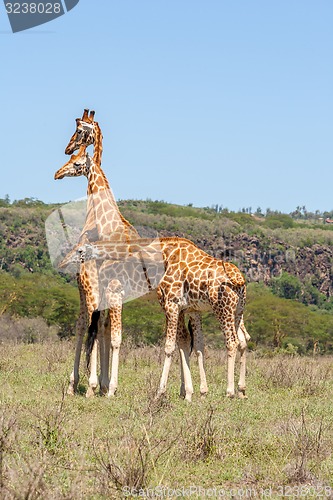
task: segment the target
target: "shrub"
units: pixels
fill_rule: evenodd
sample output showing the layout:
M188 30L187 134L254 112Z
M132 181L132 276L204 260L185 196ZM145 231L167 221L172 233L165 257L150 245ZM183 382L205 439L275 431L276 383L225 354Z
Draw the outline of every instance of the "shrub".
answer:
M275 214L268 214L266 217L265 221L265 225L271 229L282 228L286 229L294 227L294 222L292 218L288 215L284 214L277 214L273 213Z
M283 272L281 277L273 279L271 282L272 291L277 295L284 298L289 299L299 299L301 294L302 286L300 280L296 277L286 272Z

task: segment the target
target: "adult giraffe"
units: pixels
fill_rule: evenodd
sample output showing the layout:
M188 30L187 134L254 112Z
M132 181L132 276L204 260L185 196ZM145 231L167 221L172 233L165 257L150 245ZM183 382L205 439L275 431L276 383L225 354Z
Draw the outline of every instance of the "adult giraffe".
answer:
M245 332L240 336L238 330L241 326L245 302L246 290L244 278L236 266L230 263L212 257L185 238L161 238L157 240L145 239L133 240L129 243L119 243L103 241L90 244L78 245L65 257L59 267L65 267L72 262L82 262L99 261L103 263L112 261L121 263L131 260L144 260L148 275L154 275L154 266L162 260L164 269L157 286L157 292L160 303L166 315L167 323L165 350L165 360L159 387L158 396L166 392L166 386L173 353L175 349L179 321L179 317L185 313L196 314L208 310L212 310L216 317L225 336L228 358L227 396L235 397L234 378L235 359L238 348L241 353L240 377L238 387L238 395L245 398L245 359L246 345ZM191 400L193 388L188 364L184 370L186 399ZM97 323L90 333L97 332ZM107 278L103 287L107 287Z
M94 121L94 112L89 113L85 108L82 118L76 120L77 128L66 148L66 153L79 149L78 154L72 156L70 160L56 172L55 179L61 179L66 176L75 177L85 175L88 181L87 194L88 199L86 221L79 241L91 241L102 239L117 241L128 241L132 238L138 239L139 235L135 229L122 215L119 210L106 177L101 167L102 147L102 134L98 123ZM144 267L141 261L135 269L127 270L121 265L104 266L104 272L108 272L109 282L112 276L112 287L107 289L112 291L112 297L109 312L111 327L111 335L112 357L110 382L108 382L110 340L109 329L106 330L101 347L101 386L102 392L108 392L109 397L116 392L118 381L119 351L121 343L121 318L123 290L119 286L118 276L130 283L132 277L129 272L139 275L138 267L143 271L143 285L133 282L130 289L141 296L152 288L144 273ZM83 340L87 323L91 326L94 311L98 310L101 306L99 271L95 263L91 261L81 266L80 271L77 275L80 294L80 312L77 324L77 344L73 371L71 375L67 394L74 394L79 380L79 366ZM184 323L184 318L180 318L182 322L179 326L178 340L180 348L185 352L184 356L188 362L190 351L190 338ZM94 344L87 396L92 396L97 385L97 346L95 341ZM86 147L90 144L94 144L94 154L92 159L86 151ZM202 373L202 391L205 392L205 374ZM182 378L181 395L185 396L182 370Z
M77 129L73 135L66 149L67 154L85 145L98 143L98 128L96 133L94 123L98 123L90 119L88 115L88 110L85 110L82 119L77 119ZM194 345L196 353L198 357L201 380L200 392L203 394L207 392L207 387L203 362L203 345L201 327L201 319L200 312L193 310L188 310L194 333ZM64 173L64 167L60 171L62 176L67 175L82 175L86 166L83 169L83 163L89 162L89 155L85 155L85 150L81 149L78 155L74 155L67 165L67 173ZM242 319L241 320L240 327L237 333L241 352L241 372L244 373L239 380L244 379L244 384L240 382L240 386L244 388L243 394L245 394L245 352L246 342L249 338ZM189 350L185 347L185 349L180 349L181 357L185 370L188 365ZM184 325L178 325L178 335L180 339L184 336ZM233 266L228 263L224 263L225 268L232 274L234 273ZM114 199L112 209L121 215ZM183 382L181 391L184 396L184 384ZM183 315L181 315L181 321L183 322ZM117 242L117 237L112 239ZM128 227L130 225L126 220ZM184 344L186 345L186 339Z
M61 179L65 176L77 176L84 175L88 178L87 195L87 212L85 224L81 232L80 241L90 241L114 238L116 241L129 240L134 237L139 238L138 233L120 213L104 172L101 168L102 146L102 134L98 123L94 121L94 111L90 113L85 109L81 120L77 119L77 133L82 143L78 155L73 155L69 161L55 173L55 179ZM88 322L90 326L93 313L98 307L99 303L98 286L99 281L96 263L90 263L83 265L77 277L80 296L80 310L76 328L77 341L74 364L67 393L72 395L76 392L79 379L79 366L83 340ZM112 353L114 370L117 366L116 359L119 353L118 341L113 339L121 338L121 310L118 305L109 310L111 325L111 343L113 348ZM108 371L108 365L110 345L110 336L106 331L101 346L101 388L103 392L109 390ZM97 344L95 343L90 369L89 384L87 396L92 396L98 384L97 373ZM92 159L85 151L85 142L94 144L94 153ZM69 145L66 150L70 150Z

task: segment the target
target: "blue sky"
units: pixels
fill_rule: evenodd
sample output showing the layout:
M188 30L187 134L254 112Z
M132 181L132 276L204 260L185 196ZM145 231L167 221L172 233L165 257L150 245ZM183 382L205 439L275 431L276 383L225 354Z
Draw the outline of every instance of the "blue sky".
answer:
M333 4L331 0L232 1L228 0L80 0L79 4L68 14L35 29L12 35L3 3L0 4L1 114L0 131L2 140L0 198L9 193L11 200L33 196L46 202L64 202L84 196L86 189L86 179L53 180L54 172L68 159L63 150L75 128L74 118L80 116L84 107L94 108L104 136L103 166L117 199L157 199L182 204L192 203L196 206L219 204L234 210L245 207L291 211L298 205L306 205L308 210L331 210L333 179Z

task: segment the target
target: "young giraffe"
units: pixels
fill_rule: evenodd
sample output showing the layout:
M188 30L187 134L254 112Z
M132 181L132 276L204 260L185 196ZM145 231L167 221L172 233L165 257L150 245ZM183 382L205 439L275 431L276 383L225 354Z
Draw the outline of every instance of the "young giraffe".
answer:
M163 276L159 280L157 288L158 297L167 319L167 325L165 351L165 360L158 392L158 396L165 392L169 371L179 329L179 317L185 313L194 314L211 309L219 321L221 329L225 336L228 356L227 395L234 398L234 371L237 348L241 353L241 362L238 392L240 397L245 397L245 352L246 346L245 329L239 337L237 331L241 325L246 295L245 281L237 266L212 257L198 248L191 242L183 238L160 238L159 240L143 239L128 243L98 242L91 244L78 245L63 260L60 267L64 267L71 262L86 262L91 260L125 262L129 259L143 258L146 266L148 275L154 275L154 266L162 260L164 269ZM193 389L190 371L186 358L181 351L184 372L186 399L191 400Z
M88 115L88 110L84 110L83 119L77 119L77 130L72 137L65 151L70 152L79 147L79 153L75 155L60 169L55 173L55 179L60 179L66 176L76 176L85 175L88 180L88 206L86 223L82 232L82 240L106 239L116 241L139 237L137 232L121 214L111 191L105 175L100 166L102 150L102 135L98 123L94 121L94 114ZM76 389L79 377L79 364L83 337L85 330L87 311L90 325L94 309L98 309L100 304L98 270L95 265L90 262L82 266L78 275L78 280L80 292L80 314L77 329L77 342L74 369L71 376L68 392L72 395ZM113 395L117 388L119 356L119 350L121 342L121 305L123 290L116 295L113 291L112 306L109 310L111 325L112 367L110 385L107 381L109 362L109 354L110 344L108 331L104 331L106 336L101 344L101 362L102 366L101 383L102 391L108 386L108 395ZM97 385L96 362L97 355L96 344L94 344L89 382L88 396L92 395ZM179 345L190 346L190 341L189 335L184 324L179 327L178 341ZM128 274L124 277L124 271L123 266L113 266L107 273L115 278L118 274L128 281L130 281ZM95 144L94 155L93 159L86 152L87 143ZM113 283L113 287L117 290L120 281ZM147 279L144 284L145 287L142 294L147 292ZM189 347L183 348L189 358ZM139 286L132 285L132 291ZM185 392L182 383L181 394Z
M140 237L137 232L120 213L105 175L100 166L102 153L102 134L98 123L94 121L94 111L88 117L88 110L85 110L81 120L77 119L78 135L82 139L82 143L94 141L94 153L93 158L86 154L86 145L81 145L78 155L73 155L69 161L55 173L55 179L60 179L66 176L77 176L84 175L88 178L87 197L87 213L85 225L82 231L80 241L114 238L118 241L129 240L134 237ZM77 341L74 365L67 394L74 394L79 380L79 366L83 339L86 329L87 321L90 326L93 311L97 309L99 304L98 287L98 270L95 263L86 263L89 265L83 265L77 277L80 296L80 311L76 329L77 333ZM109 383L108 378L108 365L110 345L110 336L106 330L101 343L101 387L103 391L108 390ZM110 321L112 326L111 332L111 343L113 347L112 355L114 360L118 357L118 348L116 339L121 338L121 310L117 307L109 310ZM97 385L97 344L95 343L92 359L87 396L92 396ZM113 366L118 366L115 360ZM67 146L66 151L71 149Z

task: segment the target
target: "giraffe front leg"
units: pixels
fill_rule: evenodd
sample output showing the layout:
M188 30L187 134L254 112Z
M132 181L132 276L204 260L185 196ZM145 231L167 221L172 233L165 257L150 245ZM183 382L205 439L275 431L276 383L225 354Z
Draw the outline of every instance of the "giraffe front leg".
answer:
M67 395L74 395L77 391L78 384L79 380L79 368L82 348L83 340L84 335L86 327L86 313L85 306L82 306L81 302L81 309L80 313L79 318L76 325L76 344L74 364L73 370L70 376L70 382L67 391Z
M166 388L168 376L172 360L172 356L173 352L169 353L165 352L165 359L161 378L159 387L157 392L156 399L160 398L166 391Z
M86 345L87 353L87 357L89 372L88 388L86 393L86 397L93 397L96 389L98 385L97 368L97 363L98 351L100 336L100 311L94 310L89 316L90 320L90 324L88 330L88 336Z
M98 387L97 365L98 351L99 341L97 337L92 348L92 349L90 361L90 373L88 381L88 388L86 393L86 397L89 398L94 397L96 388Z
M178 322L177 337L177 341L179 350L180 358L181 385L180 390L180 397L190 402L192 397L193 391L193 387L190 370L191 337L190 332L186 328L184 314L182 310L179 314Z
M172 356L174 352L175 348L177 334L178 320L179 309L178 308L178 304L174 303L170 303L165 306L164 309L166 313L167 325L166 339L165 350L165 357L163 369L159 387L157 392L156 399L166 392L167 381L172 360Z
M183 366L183 362L180 349L179 347L180 361L180 369L181 383L180 387L179 396L180 398L185 399L186 393L185 386L185 382Z
M111 339L112 353L111 374L109 386L108 391L108 397L114 396L117 390L118 386L119 355L122 338L122 325L121 318L122 312L121 297L120 300L120 304L119 304L111 309L109 311L111 323Z
M204 364L204 341L202 332L202 328L201 313L196 313L190 315L189 329L192 330L193 344L194 350L197 356L200 378L200 393L202 397L205 397L208 392L208 389Z
M70 380L69 385L67 390L67 394L72 396L73 395L77 392L77 390L79 379L79 369L83 339L83 332L79 332L77 335L77 339L75 353L74 365L73 370L70 376Z

